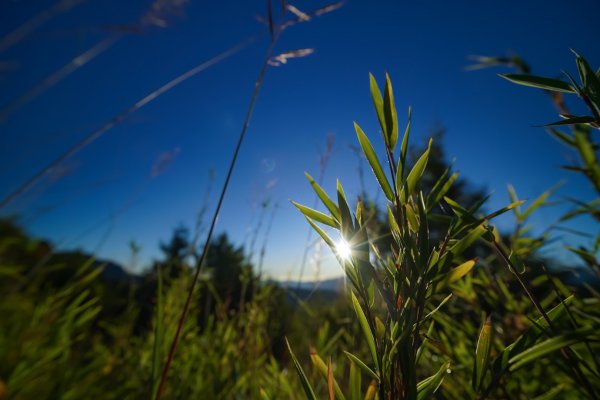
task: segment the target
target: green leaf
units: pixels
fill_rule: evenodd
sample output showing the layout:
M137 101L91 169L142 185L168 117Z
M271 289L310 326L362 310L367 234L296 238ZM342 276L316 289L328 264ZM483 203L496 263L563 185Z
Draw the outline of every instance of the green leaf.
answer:
M329 216L325 214L311 208L302 205L293 201L292 200L292 204L298 208L305 216L310 218L313 220L338 229L338 224Z
M546 331L549 327L547 322L544 317L539 317L532 326L527 329L518 339L504 349L498 359L500 363L498 370L504 369L508 364L509 359L519 354L523 351L531 347L544 331ZM575 297L572 295L546 313L551 322L556 323L562 319L566 312L566 307Z
M575 254L576 254L585 262L591 266L599 264L598 263L594 254L582 248L576 248L568 246L567 249Z
M473 267L476 263L477 259L476 258L465 262L448 272L445 276L444 280L446 284L450 284L456 282L470 272Z
M377 371L379 371L379 364L376 345L375 341L374 334L371 329L370 325L364 312L354 292L352 292L351 295L353 305L365 338L367 342L373 361Z
M513 203L519 200L516 191L513 186L509 184L507 188L508 193L510 199ZM513 208L513 211L517 220L518 221L522 221L521 214L521 209L518 205L517 207Z
M560 384L547 392L541 395L536 397L531 400L551 400L557 398L557 397L566 387L567 386L563 383L564 384Z
M567 83L561 80L555 79L524 74L500 74L500 76L512 82L517 84L539 88L547 90L570 93L576 93L571 86Z
M479 391L483 383L489 365L493 336L493 329L490 318L489 316L483 324L480 331L476 348L472 383L474 390Z
M350 366L349 378L350 388L350 396L351 400L362 400L361 383L361 376L356 363L351 361Z
M331 373L328 367L319 355L314 348L311 348L311 352L310 357L313 364L321 374L329 386L330 380L333 385L336 395L338 399L345 400L345 397L338 384L336 380L329 374Z
M543 127L554 126L567 125L582 124L593 123L597 120L594 117L590 116L571 116L573 117L566 118L562 120L547 124L542 125Z
M285 339L286 343L299 377L300 377L301 382L306 395L309 400L318 400L311 385L305 373L297 359L286 337Z
M365 394L364 400L376 400L378 399L377 388L377 381L373 380L372 380L367 389L367 391Z
M388 74L386 72L386 82L384 92L384 112L386 124L385 137L386 135L386 143L391 152L393 152L398 138L398 122L391 81Z
M426 315L423 317L421 322L425 322L431 318L453 297L452 293L451 293L445 297L440 303L439 305Z
M489 214L483 219L487 220L490 220L502 214L515 208L520 206L521 204L525 203L525 200L521 200L512 203L505 207Z
M320 199L330 212L334 218L340 220L340 210L327 194L315 180L305 171L305 175L309 181L315 192Z
M473 229L462 238L449 249L449 252L457 256L461 254L486 232L487 232L486 226L482 223Z
M356 356L351 353L347 351L343 351L350 360L353 363L378 382L380 382L380 379L378 375L362 361Z
M387 199L392 202L394 201L394 194L390 185L384 173L381 165L369 140L357 123L354 123L354 125L360 144L367 159Z
M447 371L450 367L450 361L447 361L434 375L425 379L417 384L417 400L431 399L440 386L444 378Z
M340 212L341 217L340 218L342 236L346 241L350 241L354 235L355 230L353 221L352 217L342 186L339 180L337 182L337 187L338 205Z
M327 244L332 250L335 250L335 244L331 238L317 225L309 218L305 216L305 217L314 230L318 233Z
M396 187L400 187L403 183L406 166L406 158L407 154L409 137L411 128L412 109L409 105L407 123L402 141L401 148L400 157L399 157L395 183Z
M575 147L575 141L573 137L567 133L565 133L553 128L549 128L548 130L552 136L553 136L564 143L568 145L568 146Z
M576 61L577 65L584 91L590 99L594 107L596 112L600 112L600 80L586 60L574 51L573 52L576 56Z
M436 183L431 191L428 196L427 202L428 206L428 210L430 210L441 201L441 200L446 194L452 186L458 177L458 172L454 172L444 183L444 180L448 173L451 167L449 167L444 174Z
M586 327L573 331L564 333L541 342L530 348L511 358L509 361L511 365L510 370L513 371L532 362L544 357L549 354L563 348L580 342L593 335L597 335L597 329L590 327Z
M398 192L402 191L402 195L401 197L402 201L406 201L410 195L414 192L418 184L418 183L426 168L430 151L432 142L431 139L428 144L428 148L421 156L417 161L412 169L409 174L406 180L406 185L403 187L397 187Z
M386 138L386 144L388 136L386 132L387 127L386 123L383 98L376 80L370 72L369 76L370 80L370 89L373 102L375 108L379 123L383 133L384 138Z
M537 209L547 204L547 200L558 188L561 185L559 184L544 192L535 199L525 210L522 214L522 220L526 219Z

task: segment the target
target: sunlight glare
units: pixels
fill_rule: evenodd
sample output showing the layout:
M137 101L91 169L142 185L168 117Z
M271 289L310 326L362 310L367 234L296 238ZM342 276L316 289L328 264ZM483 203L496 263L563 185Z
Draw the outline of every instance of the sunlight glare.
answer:
M351 256L351 248L347 241L345 241L342 237L336 244L336 251L339 257L344 260L349 260Z

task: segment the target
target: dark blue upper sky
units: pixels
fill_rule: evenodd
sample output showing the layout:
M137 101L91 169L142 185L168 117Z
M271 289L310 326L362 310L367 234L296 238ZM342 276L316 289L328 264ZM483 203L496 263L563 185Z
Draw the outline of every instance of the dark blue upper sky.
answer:
M275 53L302 48L315 48L314 54L268 70L217 227L228 232L237 244L248 246L261 218L261 201L271 199L255 248L259 248L274 204L278 205L269 238L265 266L272 276L296 275L307 236L307 224L289 203L288 198L312 205L313 196L302 172L319 173L319 156L330 133L336 135L323 186L333 192L338 176L349 194L356 194L360 187L356 174L357 160L348 146L357 144L351 121L357 121L378 146L381 142L368 88L368 73L372 71L381 82L386 71L392 76L398 110L413 106L413 142L421 145L436 126L446 127L445 148L464 177L494 193L488 208L498 208L507 202L506 185L512 183L522 197L533 197L562 179L569 179L557 194L591 198L592 193L585 182L558 169L570 155L536 125L557 120L555 110L542 92L510 84L496 75L502 68L465 72L469 54L504 55L513 51L527 60L538 75L557 76L562 68L575 71L571 47L587 58L594 67L600 65L600 50L597 46L599 2L592 0L558 1L347 1L342 9L285 30ZM269 40L267 36L182 84L134 114L66 162L50 178L1 211L3 215L16 212L29 232L49 238L64 248L81 247L127 264L131 239L142 245L142 265L158 255L158 241L167 240L177 223L193 226L203 203L210 170L216 173L208 204L208 213L213 211ZM213 2L192 0L182 5L180 12L166 17L167 27L146 26L138 33L129 28L153 5L152 1L87 0L45 22L0 55L0 109L74 58L111 35L119 35L114 44L95 59L17 109L0 122L0 197L4 196L103 123L168 80L266 28L255 17L266 14L266 1ZM1 1L0 6L0 39L58 1ZM556 218L560 210L543 209L532 221L541 228ZM340 273L326 250L320 276ZM301 0L292 4L305 12L323 6L325 2ZM367 173L368 188L375 189L371 175Z

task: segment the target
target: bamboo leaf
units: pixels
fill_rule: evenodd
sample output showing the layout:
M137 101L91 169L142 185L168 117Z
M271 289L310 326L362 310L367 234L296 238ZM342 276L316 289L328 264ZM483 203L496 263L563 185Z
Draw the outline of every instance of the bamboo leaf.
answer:
M457 281L463 277L470 272L473 267L476 264L477 258L467 261L460 265L456 267L447 273L444 280L445 284L451 284Z
M417 161L412 169L409 174L406 180L406 185L403 187L397 187L398 192L402 191L401 200L406 201L410 195L414 192L420 179L424 172L427 165L429 155L431 147L432 141L430 140L428 144L428 148L421 156Z
M498 357L498 362L502 363L498 369L502 369L506 368L510 359L516 356L525 350L531 347L544 331L548 329L548 323L543 317L539 317L530 328L529 328L516 340L502 351L502 355ZM547 312L548 318L554 323L560 321L566 312L566 306L573 301L574 297L572 294L562 302Z
M442 181L443 182L441 178L436 184L428 196L428 209L430 210L441 201L441 200L446 194L452 186L459 176L458 172L454 172L442 185Z
M293 205L297 207L305 216L313 220L335 228L339 227L334 220L329 216L323 213L308 207L302 205L293 201L291 201Z
M542 125L543 127L554 126L568 125L581 124L593 123L597 120L592 116L571 116L573 117L566 118L562 120Z
M516 201L503 208L489 214L483 219L488 220L490 220L500 215L517 207L518 207L524 203L525 203L525 200L519 200L521 201Z
M553 128L548 128L548 131L556 138L569 146L574 147L575 147L575 142L574 138L570 135Z
M350 396L351 400L361 400L362 395L361 388L361 379L360 370L355 362L351 362L350 365L349 379L350 387Z
M590 327L586 327L573 331L564 333L541 342L513 357L509 360L509 364L511 364L510 370L513 371L532 362L544 357L549 354L560 349L580 342L593 335L597 335L597 329Z
M328 386L328 390L336 392L335 393L339 399L344 400L345 398L337 382L333 376L333 372L331 366L331 359L328 360L328 364L326 365L322 358L319 355L314 348L311 348L311 352L310 357L313 364L326 381ZM330 392L330 399L332 397Z
M487 231L486 226L482 223L473 229L462 238L449 249L449 252L457 256L461 254L469 247Z
M535 199L525 210L522 214L522 219L524 220L528 218L535 210L547 204L547 199L557 190L560 184L544 192Z
M336 394L334 388L333 367L332 369L331 356L328 360L327 369L327 376L328 390L329 400L335 400L336 396Z
M440 386L447 372L450 367L450 361L447 361L434 375L425 379L417 384L417 400L431 399Z
M339 220L340 218L340 213L339 209L336 205L318 183L316 183L314 179L305 171L305 175L309 181L315 192L319 198L331 213L333 217Z
M577 53L574 50L573 52L576 56L576 61L582 84L584 90L594 106L596 112L600 112L600 80L591 67L587 61Z
M476 348L472 384L474 390L479 391L483 383L489 365L493 336L493 329L490 316L488 317L481 327Z
M309 400L318 400L311 385L305 373L297 359L291 347L287 338L285 338L286 344L291 356L298 375L299 376L304 390L306 395Z
M379 365L376 345L375 341L374 334L371 329L370 325L364 312L354 292L352 292L351 295L353 305L365 338L367 342L373 361L377 371L379 371Z
M386 143L389 149L393 152L398 138L398 122L391 81L388 74L386 72L386 82L384 92L383 106L386 124L385 136L386 138Z
M411 126L412 113L412 109L410 106L408 109L408 116L407 123L404 134L401 146L400 157L399 157L395 183L396 187L401 187L403 184L404 177L406 166L406 159L408 147L408 143L410 134Z
M333 240L318 226L309 218L305 216L305 217L311 226L322 238L326 243L334 252L335 254L335 244Z
M551 400L557 398L558 395L565 389L566 385L564 384L560 384L557 386L545 393L540 396L535 397L533 400Z
M370 83L370 87L371 95L376 112L380 126L382 130L384 138L388 137L386 130L387 129L385 115L383 98L376 80L371 72L369 75Z
M354 236L354 225L351 213L341 184L339 180L337 182L337 189L338 205L340 212L340 216L341 230L343 238L348 241Z
M357 357L351 353L347 351L343 351L350 360L353 363L378 382L380 382L380 379L378 375L362 361Z
M524 74L500 74L500 76L512 82L517 84L539 88L547 90L570 93L576 93L574 89L567 83L561 80L555 79Z
M377 381L373 380L372 380L369 386L365 395L364 400L376 400L377 398Z
M394 194L380 163L376 155L371 143L358 124L354 123L354 125L360 144L367 159L387 199L392 202L394 201Z

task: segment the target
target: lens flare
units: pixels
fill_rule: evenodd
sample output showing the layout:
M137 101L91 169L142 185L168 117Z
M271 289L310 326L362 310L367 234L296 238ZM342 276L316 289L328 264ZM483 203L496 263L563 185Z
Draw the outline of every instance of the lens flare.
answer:
M351 248L347 241L343 240L345 239L340 239L336 244L336 251L339 257L344 260L349 260L352 254Z

